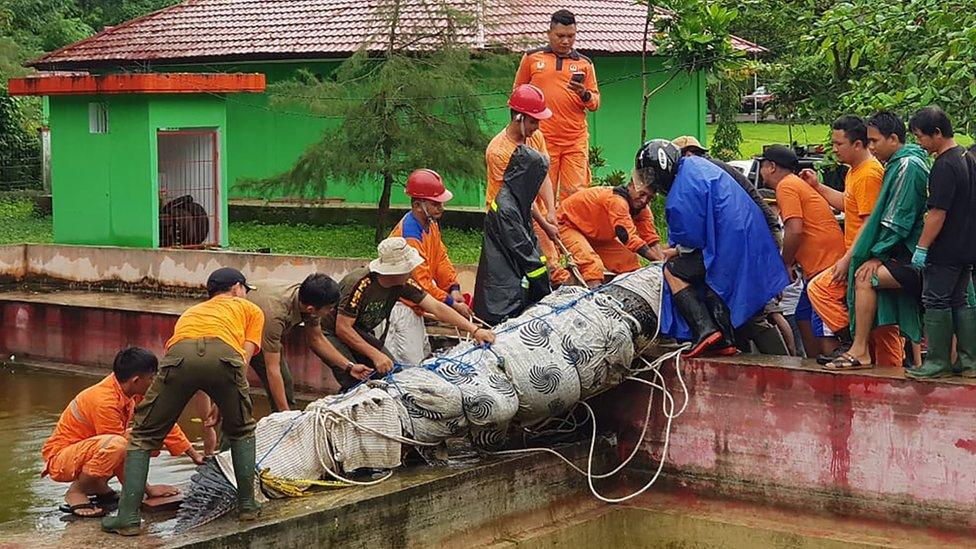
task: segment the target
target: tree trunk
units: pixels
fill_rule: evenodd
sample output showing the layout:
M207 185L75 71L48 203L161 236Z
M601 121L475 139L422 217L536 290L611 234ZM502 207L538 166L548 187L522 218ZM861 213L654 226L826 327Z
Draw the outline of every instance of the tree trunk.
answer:
M653 0L647 0L647 9L643 34L641 61L642 72L641 76L642 86L641 132L641 144L646 143L647 125L647 108L649 96L648 97L647 68L648 40L651 22L654 14L654 5Z
M383 175L383 188L378 205L378 213L375 227L376 229L374 239L377 244L388 236L388 226L387 221L390 209L391 192L394 180L393 174L386 172Z

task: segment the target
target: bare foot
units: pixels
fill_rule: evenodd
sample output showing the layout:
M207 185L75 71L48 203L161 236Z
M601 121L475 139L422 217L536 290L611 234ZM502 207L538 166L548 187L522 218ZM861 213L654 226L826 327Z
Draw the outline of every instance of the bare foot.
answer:
M71 488L65 495L65 502L71 510L70 512L75 515L81 517L100 517L105 515L105 511L99 507L90 503L88 495L82 491Z
M178 489L174 486L168 485L147 485L146 490L146 495L150 498L156 498L172 496L180 493Z

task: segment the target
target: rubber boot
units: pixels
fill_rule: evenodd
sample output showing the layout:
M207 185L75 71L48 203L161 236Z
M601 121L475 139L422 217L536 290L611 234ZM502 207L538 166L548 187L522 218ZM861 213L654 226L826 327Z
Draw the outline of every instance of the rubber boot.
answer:
M255 467L256 453L256 438L251 435L230 443L232 460L237 487L238 503L238 515L240 520L248 521L257 519L261 508L254 498Z
M693 358L699 356L705 351L712 347L722 339L722 335L713 321L705 304L700 301L694 288L688 287L673 295L673 300L679 312L691 328L693 339L691 348L682 355L687 358Z
M707 351L710 354L725 356L730 356L735 355L738 351L735 342L735 337L729 309L722 298L710 288L706 286L705 293L705 300L711 316L719 330L722 337L720 341Z
M926 310L924 317L925 332L928 344L928 351L921 367L907 370L906 375L913 378L926 379L949 377L953 375L952 366L950 362L950 357L953 334L953 326L952 311L948 309L940 309L936 310Z
M976 308L966 307L953 310L954 333L957 341L958 367L961 371L961 375L968 378L976 378Z
M148 451L142 450L127 450L124 467L124 475L125 481L119 501L117 515L103 518L101 525L103 531L128 536L133 536L141 534L141 517L140 512L148 475L150 455Z

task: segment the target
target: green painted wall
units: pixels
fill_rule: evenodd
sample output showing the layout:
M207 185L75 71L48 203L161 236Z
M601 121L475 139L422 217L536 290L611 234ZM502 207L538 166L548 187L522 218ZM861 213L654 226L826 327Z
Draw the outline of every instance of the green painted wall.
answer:
M226 97L227 129L227 179L231 184L230 197L257 197L254 193L233 186L240 178L262 178L288 170L308 145L317 140L323 131L336 127L337 121L314 116L299 105L271 104L269 94L231 94ZM590 115L591 145L601 146L607 165L594 175L601 176L615 170L630 171L635 151L640 144L641 72L640 58L635 57L599 57L594 59L601 84L602 108ZM705 142L705 77L700 73L679 76L651 100L648 119L649 137L674 137L684 134L694 135ZM338 66L337 62L231 64L171 67L166 70L204 72L260 72L266 74L269 85L291 78L301 68L324 76ZM357 183L335 182L330 185L329 195L353 203L376 203L381 190L379 181ZM459 206L478 206L483 203L483 181L448 182L456 196L452 204ZM494 136L507 122L508 112L505 108L488 110L491 125L487 133ZM649 63L649 84L652 88L666 79L661 58L650 58ZM394 190L393 203L407 204L404 194Z
M58 243L152 247L159 244L156 132L161 128L217 127L220 136L226 133L223 99L210 96L168 96L112 95L51 97L50 110L54 241ZM108 133L94 134L89 131L89 105L92 101L106 104L108 111ZM226 148L221 147L221 173L227 173ZM227 245L226 223L222 223L221 244ZM228 219L225 203L221 213L222 219ZM226 197L226 178L222 178L222 191Z
M152 182L153 167L149 125L148 96L114 96L108 97L70 96L51 98L50 104L53 234L54 242L68 244L104 244L139 247L153 247L158 239L156 207ZM108 105L108 134L89 133L89 103L99 101Z

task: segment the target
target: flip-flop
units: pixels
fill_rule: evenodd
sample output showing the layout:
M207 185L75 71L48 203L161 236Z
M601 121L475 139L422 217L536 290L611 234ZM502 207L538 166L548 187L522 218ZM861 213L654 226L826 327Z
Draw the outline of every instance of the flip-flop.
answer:
M61 504L58 509L65 514L70 514L76 517L83 518L97 518L104 517L107 513L105 509L100 507L93 502L89 501L90 502L73 505L69 505L66 503ZM87 515L77 513L77 511L83 509L99 509L98 513Z
M103 504L108 505L113 504L117 504L119 499L119 493L113 490L112 492L101 494L91 495L89 499L99 504Z
M846 353L845 353L827 364L823 365L824 369L832 371L849 371L875 368L873 364L863 364L857 359Z

